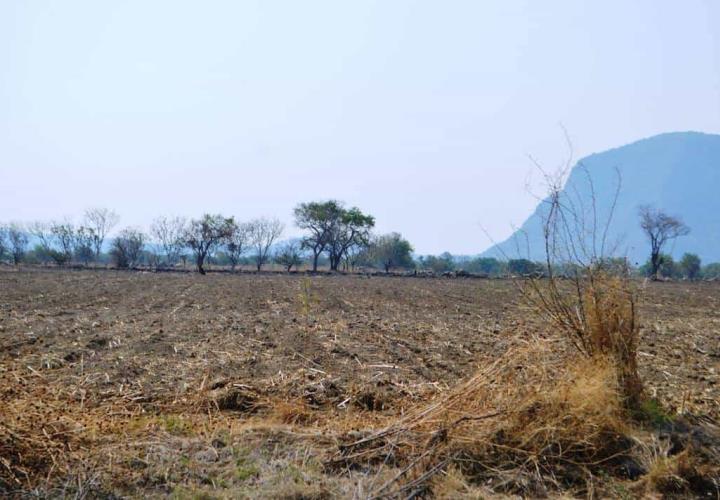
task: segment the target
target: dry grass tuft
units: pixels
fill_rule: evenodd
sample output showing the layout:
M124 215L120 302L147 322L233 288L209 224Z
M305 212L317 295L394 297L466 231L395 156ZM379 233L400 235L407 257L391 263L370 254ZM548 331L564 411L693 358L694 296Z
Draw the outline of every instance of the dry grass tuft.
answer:
M618 388L613 361L600 357L578 359L569 366L557 355L552 342L536 340L512 350L493 364L426 407L411 413L383 431L344 446L333 464L346 466L363 467L380 462L398 464L402 469L393 480L377 486L374 495L417 493L431 487L431 478L453 466L475 485L481 484L494 490L533 495L545 494L550 490L573 488L584 491L592 489L594 479L600 471L619 475L623 459L630 454L634 442L627 437L624 405Z
M573 277L566 282L551 274L547 279L532 279L522 289L527 300L550 324L567 337L580 354L589 358L601 357L613 361L620 390L627 408L636 408L643 400L643 386L638 373L637 356L639 340L639 325L637 317L638 294L635 285L626 274L620 272L612 273L600 266L589 266L577 271Z

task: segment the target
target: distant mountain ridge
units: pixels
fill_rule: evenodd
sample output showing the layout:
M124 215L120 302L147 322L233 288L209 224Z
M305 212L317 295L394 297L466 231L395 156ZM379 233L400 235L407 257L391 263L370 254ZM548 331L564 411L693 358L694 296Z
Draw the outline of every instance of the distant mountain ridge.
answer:
M640 205L651 205L681 218L691 229L691 233L668 244L667 251L677 258L686 252L697 253L705 263L720 261L720 135L691 132L674 132L655 136L584 158L572 170L563 189L565 193L575 192L589 203L592 197L586 177L579 165L583 165L592 178L599 220L604 221L610 211L617 183L616 167L621 176L621 187L608 235L608 241L618 242L615 255L628 257L632 263L645 263L648 255L648 244L639 226L638 209ZM485 251L481 256L492 257L529 257L535 260L544 258L542 219L545 204L540 203L535 211L511 237Z

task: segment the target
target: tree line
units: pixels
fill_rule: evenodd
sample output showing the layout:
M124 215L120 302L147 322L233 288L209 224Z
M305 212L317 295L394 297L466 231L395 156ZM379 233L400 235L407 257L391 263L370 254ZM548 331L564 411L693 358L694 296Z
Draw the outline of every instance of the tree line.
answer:
M356 207L347 208L340 200L301 203L293 210L294 222L304 233L301 238L281 241L285 227L277 218L261 217L246 221L217 214L206 214L196 219L173 216L161 216L153 220L147 233L138 228L124 227L109 237L120 221L118 214L107 208L88 208L78 225L70 221L39 221L28 224L13 223L0 225L0 259L13 264L51 262L59 266L101 264L111 263L118 268L135 268L141 265L159 269L186 266L189 258L200 274L205 274L208 263L227 266L234 271L241 265L251 265L259 272L267 263L274 263L289 271L304 264L314 271L327 266L331 271L373 268L385 270L418 270L436 273L468 273L492 277L542 274L545 265L523 258L501 260L496 258L454 256L447 252L440 255L414 256L413 246L398 233L374 235L375 218ZM612 265L628 268L637 275L655 278L720 278L720 262L703 266L698 255L687 253L677 262L663 251L669 242L690 232L681 220L651 207L640 207L640 224L650 244L650 255L646 263L636 269L620 258ZM572 266L568 265L558 273L572 273Z
M177 216L161 216L154 219L147 232L135 227L125 227L110 235L118 226L120 218L116 212L106 208L94 208L87 210L78 224L68 219L57 221L38 221L27 224L13 223L0 225L0 259L13 263L53 263L60 267L71 265L112 264L119 268L135 268L141 265L160 269L186 265L189 259L200 274L205 274L209 262L229 266L232 271L240 265L253 265L259 272L267 263L276 263L288 271L308 262L316 272L319 265L328 266L331 270L352 269L359 265L378 265L387 270L398 267L411 267L413 247L397 233L374 235L375 218L356 207L347 208L341 201L332 201L303 203L294 210L295 224L306 232L302 238L280 241L286 227L277 219L265 217L245 221L219 214L205 214L195 220Z

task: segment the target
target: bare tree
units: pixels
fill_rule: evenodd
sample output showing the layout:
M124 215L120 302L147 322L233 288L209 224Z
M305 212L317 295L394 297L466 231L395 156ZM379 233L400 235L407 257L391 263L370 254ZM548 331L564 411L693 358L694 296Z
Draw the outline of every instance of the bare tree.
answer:
M689 234L690 230L680 219L648 205L639 207L640 225L648 239L651 246L650 265L651 263L651 275L653 279L657 279L659 269L661 262L661 254L663 249L668 242L682 236Z
M138 229L126 228L121 231L112 241L111 254L118 268L134 268L140 261L142 255L142 251L146 240L145 234Z
M41 258L46 262L51 256L51 251L53 250L52 237L50 230L50 224L43 221L33 221L28 227L29 232L37 241L42 254Z
M235 225L233 218L225 218L220 215L212 215L206 214L200 219L192 220L186 230L184 239L187 246L189 246L194 253L198 270L201 274L205 275L204 265L206 260L217 248L231 236Z
M72 222L44 222L39 221L32 223L27 230L37 239L44 260L53 260L58 266L62 266L71 261L75 249L76 241L76 232Z
M267 261L269 256L269 252L272 245L281 235L284 229L284 225L277 219L260 218L252 221L248 224L251 245L255 251L254 257L256 264L257 270L260 271L262 267Z
M288 272L294 267L298 266L303 262L302 248L300 243L296 240L290 240L280 246L275 256L275 262L285 267Z
M106 208L91 208L85 211L85 225L91 233L92 241L95 254L95 259L98 260L101 252L103 243L108 233L116 226L119 221L119 217L117 213Z
M165 264L170 266L175 264L181 258L186 245L184 239L187 227L187 220L182 217L174 217L162 216L155 219L152 223L150 229L151 234L161 246L165 259Z
M242 256L247 250L247 248L250 243L250 226L246 223L236 223L233 228L232 233L227 240L226 248L228 257L231 263L231 270L234 271Z
M8 227L7 232L10 249L13 259L13 263L16 265L22 261L26 252L28 241L28 237L26 232L22 226L18 223L11 223Z

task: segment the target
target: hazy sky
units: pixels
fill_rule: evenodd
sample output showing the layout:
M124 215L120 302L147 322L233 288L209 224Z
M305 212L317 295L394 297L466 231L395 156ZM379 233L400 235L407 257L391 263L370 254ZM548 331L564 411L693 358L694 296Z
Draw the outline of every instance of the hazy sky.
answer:
M376 215L379 232L398 231L410 239L419 253L477 253L490 245L480 226L500 241L533 210L536 201L525 189L535 178L527 153L552 167L566 156L560 122L568 129L578 157L662 132L684 130L720 133L720 1L655 1L338 1L32 1L8 0L0 3L0 221L78 217L87 206L109 206L121 214L123 225L147 225L155 215L218 212L243 218L275 214L292 228L291 209L300 201L337 198Z

